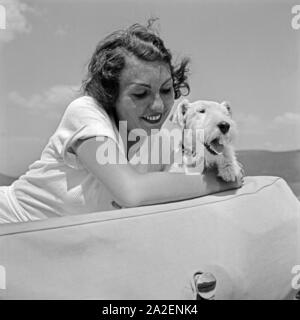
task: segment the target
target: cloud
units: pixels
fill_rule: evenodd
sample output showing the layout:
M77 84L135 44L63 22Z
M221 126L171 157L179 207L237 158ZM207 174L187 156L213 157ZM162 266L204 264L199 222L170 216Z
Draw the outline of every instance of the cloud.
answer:
M9 102L15 106L23 109L27 109L29 113L37 114L41 114L45 116L51 116L56 117L60 116L67 106L72 100L78 96L79 85L57 85L52 87L40 94L34 94L29 97L24 97L19 92L13 91L8 94L8 98Z
M283 114L278 116L273 120L273 124L276 125L295 125L300 127L300 113L297 113L287 112Z
M47 139L39 137L13 136L0 136L0 150L4 152L0 152L0 172L10 176L19 176L25 173L31 163L40 158L41 153L47 141Z
M70 30L69 26L59 26L55 31L55 36L62 37L66 36L69 32Z
M286 112L270 119L266 119L252 114L245 114L247 115L238 114L235 118L238 124L239 131L238 148L243 149L257 149L282 150L300 149L300 113Z
M9 93L7 99L7 104L10 110L9 115L14 123L11 127L4 125L3 132L0 132L0 150L4 152L0 152L0 172L13 176L17 176L25 172L29 164L36 160L40 157L41 152L49 138L53 133L58 124L61 117L67 106L78 94L79 85L64 85L60 84L49 88L39 94L34 94L27 96L15 91Z
M19 0L2 0L1 5L5 7L6 13L6 29L0 31L0 42L10 42L15 38L17 34L27 33L31 32L32 28L27 19L26 16L27 13L37 13L36 9L24 3Z

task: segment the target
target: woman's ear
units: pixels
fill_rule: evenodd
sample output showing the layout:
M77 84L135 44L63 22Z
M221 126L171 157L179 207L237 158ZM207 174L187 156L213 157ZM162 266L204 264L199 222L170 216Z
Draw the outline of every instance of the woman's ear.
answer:
M228 101L224 101L220 104L226 107L230 115L232 116L232 111L230 103Z
M185 100L181 101L178 105L176 109L170 119L171 122L178 124L182 127L184 127L184 117L187 110L189 106L189 102L186 98Z

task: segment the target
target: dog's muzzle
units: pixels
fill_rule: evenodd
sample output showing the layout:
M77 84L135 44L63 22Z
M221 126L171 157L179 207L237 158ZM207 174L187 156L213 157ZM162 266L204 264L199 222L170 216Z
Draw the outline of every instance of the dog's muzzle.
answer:
M222 154L222 153L224 149L224 145L221 143L219 138L216 138L213 140L208 144L209 143L204 143L205 146L208 151L213 155L218 155Z

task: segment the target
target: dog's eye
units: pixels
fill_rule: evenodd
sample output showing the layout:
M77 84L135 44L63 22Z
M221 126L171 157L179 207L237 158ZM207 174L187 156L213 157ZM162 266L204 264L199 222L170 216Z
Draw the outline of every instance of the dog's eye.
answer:
M198 110L199 113L205 113L205 109L200 109L202 110Z

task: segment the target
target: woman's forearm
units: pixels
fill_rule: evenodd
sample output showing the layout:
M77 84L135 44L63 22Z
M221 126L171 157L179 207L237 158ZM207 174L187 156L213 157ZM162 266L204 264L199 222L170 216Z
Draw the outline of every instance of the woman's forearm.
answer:
M225 190L239 187L240 182L232 183L226 183L217 178L215 172L210 171L202 175L187 175L183 173L155 172L146 172L138 169L127 162L124 155L123 164L99 164L96 155L99 144L95 139L90 139L81 143L77 150L78 157L83 166L88 170L104 184L111 193L120 206L131 207L176 201L193 198ZM114 146L115 142L108 138L107 142Z
M203 175L188 175L180 173L157 172L153 172L139 175L136 181L134 203L135 206L148 205L176 201L198 197L226 190L233 189L240 187L239 182L227 183L216 177L216 173L210 171Z

